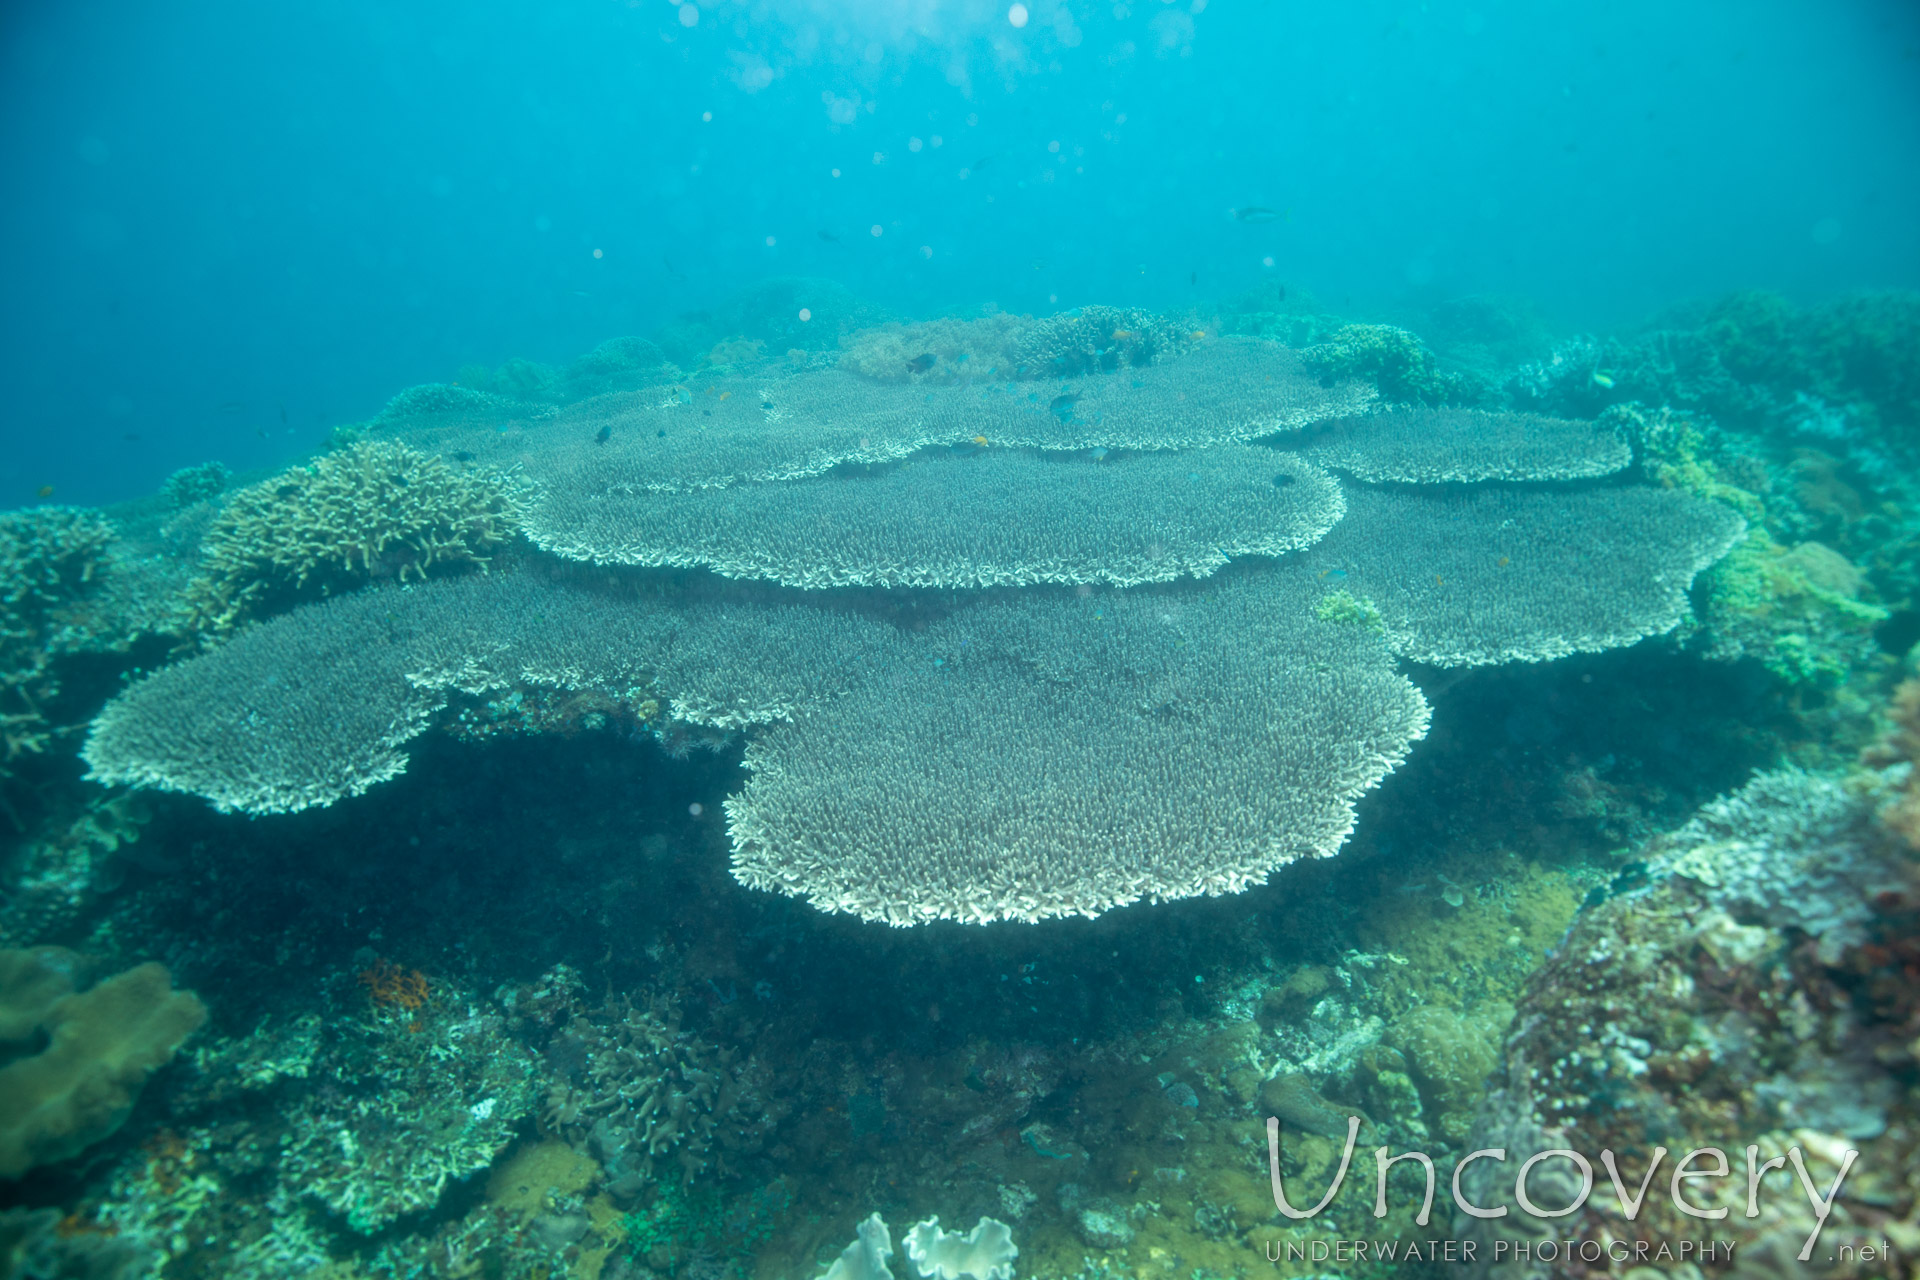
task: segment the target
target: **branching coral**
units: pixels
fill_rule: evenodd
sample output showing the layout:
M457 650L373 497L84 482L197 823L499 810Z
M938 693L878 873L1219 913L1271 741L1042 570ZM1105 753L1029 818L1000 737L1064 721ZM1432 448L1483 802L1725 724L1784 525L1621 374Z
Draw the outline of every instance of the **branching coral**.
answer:
M69 508L51 507L0 515L0 780L9 776L9 765L24 756L46 750L53 730L45 715L45 707L60 691L52 666L56 656L74 643L61 611L100 586L105 573L107 549L114 536L111 526L95 513Z
M1304 355L1309 366L1326 379L1372 378L1379 387L1382 398L1393 403L1417 403L1431 406L1476 404L1486 398L1489 390L1467 375L1442 371L1431 353L1415 334L1387 325L1354 324L1335 331L1324 343L1308 348Z
M231 477L231 471L222 462L211 461L174 471L163 484L163 493L172 507L183 508L218 497L227 487Z
M1179 355L1205 334L1192 322L1137 308L1121 308L1097 305L1079 308L1038 321L1020 335L1011 352L1016 376L1028 378L1058 378L1144 366Z
M361 443L234 494L205 540L200 576L189 585L184 604L190 630L209 636L223 635L244 622L385 578L405 582L487 562L488 556L516 535L524 500L523 486L510 472L454 469L441 460L395 442Z
M759 1068L753 1061L682 1030L679 1008L663 1000L644 1010L621 998L592 1018L578 1013L556 1037L547 1057L572 1067L552 1080L543 1116L545 1127L574 1141L589 1141L620 1194L633 1195L671 1161L689 1178L718 1165L723 1173L733 1158L754 1150L770 1125L757 1095Z

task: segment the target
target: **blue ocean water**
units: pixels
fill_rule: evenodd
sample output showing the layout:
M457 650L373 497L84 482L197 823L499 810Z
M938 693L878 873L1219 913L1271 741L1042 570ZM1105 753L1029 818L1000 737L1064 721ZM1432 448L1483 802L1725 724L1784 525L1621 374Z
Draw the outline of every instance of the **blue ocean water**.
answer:
M1164 308L1205 304L1273 279L1306 288L1343 314L1466 294L1523 296L1563 332L1628 326L1682 300L1762 286L1801 300L1920 282L1920 20L1910 5L1406 3L1028 3L1022 26L984 0L777 0L713 3L197 5L182 11L91 0L56 6L10 5L0 20L0 140L9 196L0 209L0 367L11 390L0 468L0 505L25 505L50 484L58 500L97 504L148 491L174 468L215 458L239 470L283 462L317 443L332 424L368 418L395 389L514 356L560 362L615 334L642 333L771 274L827 278L908 316L988 304L1035 314L1092 301Z

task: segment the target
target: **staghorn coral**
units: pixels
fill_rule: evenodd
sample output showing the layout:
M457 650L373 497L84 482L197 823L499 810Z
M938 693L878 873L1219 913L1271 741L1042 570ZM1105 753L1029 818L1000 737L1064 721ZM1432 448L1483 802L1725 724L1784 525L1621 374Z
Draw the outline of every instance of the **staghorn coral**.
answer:
M364 442L233 494L205 539L200 574L188 587L183 607L188 629L206 636L223 636L245 622L283 611L293 604L349 591L384 578L402 582L480 564L515 535L524 500L520 483L507 472L459 470L399 443Z
M839 368L882 382L947 385L996 377L1004 379L1014 375L1014 346L1031 321L1003 313L966 320L948 318L902 324L889 324L852 333L843 339Z
M578 472L550 484L529 518L526 532L537 545L562 557L601 563L708 567L728 577L767 578L792 586L966 587L1101 582L1122 586L1212 573L1236 556L1281 554L1309 544L1334 524L1343 510L1339 488L1328 476L1298 458L1230 444L1200 453L1158 453L1107 461L1047 459L1022 452L995 449L973 457L933 454L877 475L741 485L699 492L628 492L586 489Z
M1206 335L1192 322L1141 309L1096 305L1078 308L1034 322L1016 337L1010 353L1016 377L1036 379L1061 378L1136 368L1175 358Z
M0 513L0 782L11 776L10 766L23 757L45 751L55 733L44 712L61 691L54 660L63 653L86 647L89 639L69 611L103 588L113 528L96 513L69 508L43 507L31 511Z
M541 1119L545 1130L590 1147L606 1171L614 1194L628 1200L672 1166L684 1177L725 1176L737 1170L740 1158L755 1151L771 1123L759 1098L763 1072L753 1060L682 1029L682 1015L676 1004L662 999L643 1009L621 996L593 1015L575 1013L549 1046L548 1059L564 1066L550 1081Z
M0 1038L17 1044L44 1033L46 1044L0 1067L0 1179L15 1179L37 1166L65 1159L113 1134L124 1123L147 1077L171 1059L181 1043L204 1023L206 1011L193 993L173 990L167 970L156 962L140 965L76 994L72 982L79 958L58 948L45 947L27 951L0 951Z
M1549 493L1496 486L1462 491L1353 488L1348 493L1348 515L1303 557L1309 569L1330 585L1364 594L1378 610L1392 648L1412 660L1444 666L1544 660L1615 647L1671 630L1687 615L1687 587L1698 572L1724 554L1742 532L1742 520L1732 509L1686 495L1640 487Z
M1302 449L1310 460L1371 483L1397 482L1424 483L1586 479L1618 472L1633 460L1626 438L1612 425L1577 422L1531 414L1497 413L1472 409L1403 408L1364 416L1338 419L1313 427Z

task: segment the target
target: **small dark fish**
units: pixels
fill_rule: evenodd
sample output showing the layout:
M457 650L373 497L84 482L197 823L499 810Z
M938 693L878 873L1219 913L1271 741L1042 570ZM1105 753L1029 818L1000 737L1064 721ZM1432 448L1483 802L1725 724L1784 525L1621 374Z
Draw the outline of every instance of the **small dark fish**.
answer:
M660 428L657 432L656 438L664 438L666 434L665 430Z
M472 452L464 450L457 450L451 455L458 461L464 463L469 463L473 461L475 456Z
M1270 208L1258 206L1250 206L1231 210L1232 215L1239 221L1256 224L1270 223L1278 220L1281 216L1277 211Z
M37 491L37 498L44 500L52 497L55 491L54 486L50 485L41 485Z
M933 368L936 363L936 356L931 353L922 353L906 362L909 372L913 374L924 374Z
M1049 403L1049 410L1063 423L1071 421L1073 417L1075 404L1079 398L1078 394L1069 393L1057 396Z
M1276 487L1285 487L1296 482L1296 477L1290 474L1284 473L1278 473L1273 478L1273 485Z
M610 424L604 424L595 435L594 439L597 444L605 444L610 440L612 432Z
M972 171L977 172L987 166L994 157L988 156L976 160L970 167Z
M817 232L818 236L822 241L831 242L838 242L840 238L837 234L825 229L822 229Z
M138 433L129 432L123 434L123 441L128 442L136 442L140 441L141 437Z
M1280 285L1277 289L1277 300L1283 302L1286 300L1286 289L1284 285Z
M1197 286L1197 271L1190 271L1190 286Z
M279 414L282 425L287 425L288 421L288 416L285 407L281 406L279 410Z

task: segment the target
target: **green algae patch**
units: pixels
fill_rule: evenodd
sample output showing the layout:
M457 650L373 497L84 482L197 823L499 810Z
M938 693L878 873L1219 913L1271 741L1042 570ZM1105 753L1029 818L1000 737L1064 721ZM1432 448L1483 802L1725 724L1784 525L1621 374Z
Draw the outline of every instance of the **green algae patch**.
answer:
M1706 575L1702 616L1711 638L1710 656L1724 659L1755 658L1789 685L1835 686L1877 659L1873 629L1890 616L1887 610L1864 598L1869 589L1853 563L1821 543L1809 542L1788 549L1760 530L1754 530Z
M1322 598L1316 608L1316 616L1320 621L1359 626L1366 630L1378 633L1384 630L1379 610L1370 599L1355 596L1344 590L1335 590Z

